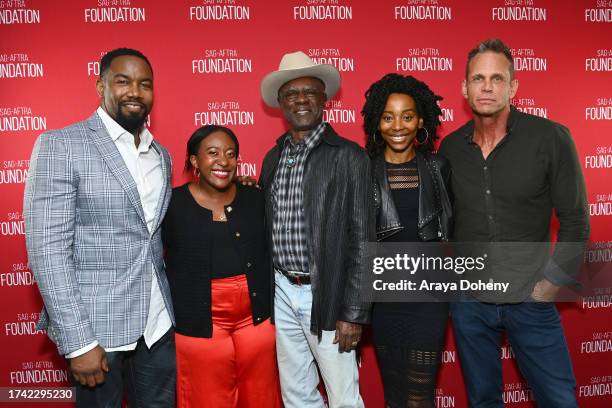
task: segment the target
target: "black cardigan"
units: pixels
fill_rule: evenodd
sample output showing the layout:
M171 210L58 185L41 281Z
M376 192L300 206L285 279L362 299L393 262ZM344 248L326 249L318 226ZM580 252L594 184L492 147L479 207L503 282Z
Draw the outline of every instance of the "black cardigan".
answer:
M165 249L166 272L170 285L176 320L176 333L194 337L212 337L211 296L211 243L212 211L200 206L191 195L187 183L174 189L167 213L162 225L162 237ZM263 193L254 187L249 187L238 184L235 200L225 208L231 233L247 277L254 324L258 324L270 317L271 301L271 271L264 220L264 200Z

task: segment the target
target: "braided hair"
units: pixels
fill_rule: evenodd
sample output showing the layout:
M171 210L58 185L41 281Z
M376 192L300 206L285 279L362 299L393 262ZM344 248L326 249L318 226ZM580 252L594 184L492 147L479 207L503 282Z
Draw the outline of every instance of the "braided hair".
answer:
M373 157L381 153L384 149L385 143L380 143L382 136L375 137L378 132L379 123L389 96L393 93L406 94L414 99L418 115L423 119L423 126L429 136L424 143L420 143L418 148L427 151L432 151L434 147L434 141L438 139L437 131L440 121L441 110L437 102L443 98L433 93L427 85L411 76L404 76L394 73L390 73L371 85L364 95L366 99L361 114L364 120L363 127L366 134L366 149L369 155ZM421 140L421 131L424 139L425 130L419 130L418 140Z

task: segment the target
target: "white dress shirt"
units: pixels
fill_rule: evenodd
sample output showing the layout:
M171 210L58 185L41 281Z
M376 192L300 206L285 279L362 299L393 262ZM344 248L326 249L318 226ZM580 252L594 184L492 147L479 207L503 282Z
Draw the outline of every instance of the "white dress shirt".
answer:
M152 146L153 136L147 128L143 127L140 135L140 145L136 147L134 141L134 136L124 129L107 114L100 106L97 113L122 157L137 187L149 233L152 233L157 211L157 207L163 186L163 177L160 154ZM150 304L144 334L145 344L150 347L165 334L172 325L171 320L165 305L152 263L150 267L152 279ZM98 345L97 341L66 355L65 358L74 358L91 350ZM106 349L106 352L135 350L137 342L125 345Z

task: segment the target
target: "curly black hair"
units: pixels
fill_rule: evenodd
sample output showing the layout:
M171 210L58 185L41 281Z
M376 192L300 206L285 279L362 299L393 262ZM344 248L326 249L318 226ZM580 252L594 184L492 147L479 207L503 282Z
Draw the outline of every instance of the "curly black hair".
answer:
M382 139L378 130L380 120L390 94L397 93L410 95L414 99L418 115L423 119L423 126L429 134L424 143L419 143L418 148L427 151L432 151L434 147L434 141L438 139L437 131L440 121L441 110L437 102L443 98L437 95L423 82L418 80L411 76L404 76L394 73L390 73L371 85L364 95L366 99L361 114L364 120L363 127L366 134L366 150L371 157L378 155L384 150L384 143L379 143ZM419 130L418 141L426 137ZM377 142L375 136L378 132Z

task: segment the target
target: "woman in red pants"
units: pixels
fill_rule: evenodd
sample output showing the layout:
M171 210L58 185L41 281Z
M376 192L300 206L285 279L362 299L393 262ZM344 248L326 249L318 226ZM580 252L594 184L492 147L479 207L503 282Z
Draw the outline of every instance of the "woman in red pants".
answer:
M280 407L280 402L275 354L274 328L270 322L271 271L264 230L264 195L255 188L234 183L239 147L238 140L232 131L226 127L208 125L198 129L188 141L186 169L195 173L197 179L174 189L166 216L162 225L162 233L166 254L166 270L171 289L176 320L177 394L179 407L220 408Z

